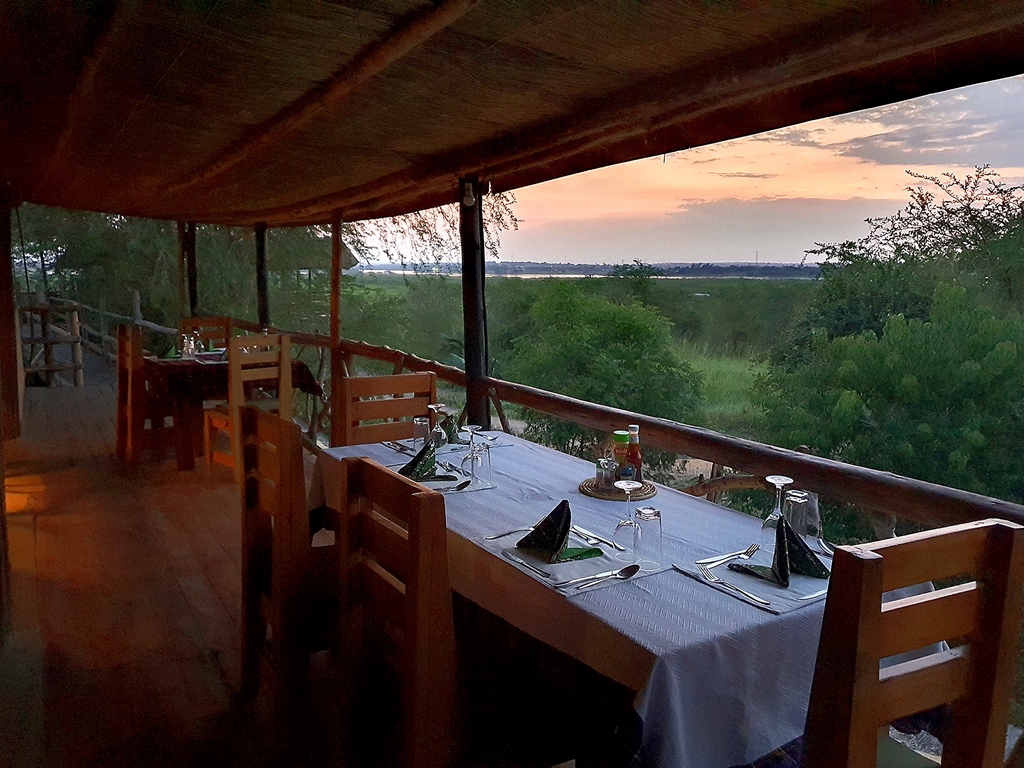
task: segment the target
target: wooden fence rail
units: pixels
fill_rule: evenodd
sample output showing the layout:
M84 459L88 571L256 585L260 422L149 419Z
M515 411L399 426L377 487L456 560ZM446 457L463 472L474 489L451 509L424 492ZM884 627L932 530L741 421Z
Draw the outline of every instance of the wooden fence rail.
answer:
M950 525L994 516L1024 524L1024 506L982 495L729 436L706 429L584 401L528 386L488 377L484 381L504 423L502 403L513 404L596 430L611 431L630 423L640 424L645 444L761 476L781 473L792 477L799 486L839 501L928 525ZM322 334L294 332L269 326L268 332L290 334L294 345L318 347L343 356L348 372L355 356L392 364L394 371L433 371L440 380L462 388L466 387L465 371L384 346L343 339L337 349L332 351L330 337ZM250 321L234 320L234 327L251 332L262 332L264 328Z

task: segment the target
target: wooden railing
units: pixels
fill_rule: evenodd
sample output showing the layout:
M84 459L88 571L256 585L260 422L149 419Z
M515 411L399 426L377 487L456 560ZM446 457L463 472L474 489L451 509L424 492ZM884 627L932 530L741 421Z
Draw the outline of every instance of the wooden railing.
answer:
M993 516L1024 524L1024 506L982 495L729 436L706 429L584 401L536 388L489 377L485 380L493 402L500 413L503 403L514 404L586 427L610 432L630 423L640 424L645 444L687 456L702 459L755 475L784 474L793 478L798 486L821 494L831 499L928 525L949 525ZM433 371L439 379L464 388L467 376L463 370L386 347L343 339L339 349L351 371L350 359L357 356L393 364L394 370ZM294 343L330 348L330 338L321 334L291 333ZM238 326L260 331L257 324L236 321Z
M29 363L23 368L26 374L38 373L42 375L48 385L54 384L54 374L66 372L71 373L74 386L84 385L84 370L82 354L82 342L78 306L73 303L50 303L43 299L31 296L31 300L19 304L20 323L22 328L28 325L28 335L21 338L22 347L29 347ZM71 352L71 362L58 362L55 357L55 347L69 345Z

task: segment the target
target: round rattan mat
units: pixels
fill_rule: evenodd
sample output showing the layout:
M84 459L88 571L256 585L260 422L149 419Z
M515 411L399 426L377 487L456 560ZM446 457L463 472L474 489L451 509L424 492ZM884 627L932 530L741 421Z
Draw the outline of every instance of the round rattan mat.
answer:
M626 501L626 495L622 490L615 488L606 491L597 488L595 478L590 478L579 483L579 491L588 496L600 499L616 501ZM648 481L642 481L641 488L632 493L630 497L632 501L640 501L652 498L658 493L655 485Z

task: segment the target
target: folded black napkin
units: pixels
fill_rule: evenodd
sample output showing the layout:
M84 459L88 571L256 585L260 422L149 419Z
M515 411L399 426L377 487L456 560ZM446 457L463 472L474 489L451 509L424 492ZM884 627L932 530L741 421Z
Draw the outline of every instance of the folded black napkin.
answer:
M604 553L596 547L581 547L571 548L567 547L571 523L571 511L567 500L562 500L547 516L534 526L532 531L517 542L516 548L527 551L536 557L549 563L555 563L599 557Z
M436 474L437 469L436 456L436 448L430 441L408 462L398 470L399 474L417 482L434 481L458 481L460 477L450 474L440 475Z
M436 474L436 450L432 441L428 439L420 450L414 455L412 459L399 469L398 473L413 480L419 481L432 477Z
M772 566L751 565L744 563L729 563L729 569L743 573L747 573L788 588L791 573L822 579L829 579L829 571L784 517L779 520L776 530L775 550Z

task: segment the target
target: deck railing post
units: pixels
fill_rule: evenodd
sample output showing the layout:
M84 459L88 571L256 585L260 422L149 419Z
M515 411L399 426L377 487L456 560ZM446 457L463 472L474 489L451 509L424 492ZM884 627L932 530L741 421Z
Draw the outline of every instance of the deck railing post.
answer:
M268 274L266 241L267 225L263 221L255 224L254 229L256 249L256 278L258 322L262 328L267 328L270 324L268 288Z
M490 413L487 387L483 380L489 373L484 281L485 277L482 205L479 180L475 177L460 179L459 190L460 232L462 259L462 285L464 316L464 352L467 381L467 416L469 423L480 425L486 429L490 429Z
M177 221L177 229L179 250L178 261L179 325L187 310L189 317L196 317L197 301L196 233L196 222Z
M330 311L331 399L331 445L340 445L344 439L344 426L339 419L334 418L335 414L340 413L340 407L336 407L341 390L340 379L347 374L344 354L341 349L341 336L340 297L342 277L342 250L341 229L342 219L340 213L336 211L332 218L332 246Z
M19 388L17 384L19 377L18 363L20 330L14 301L15 289L13 277L11 213L12 208L8 186L0 184L0 383L0 436L4 440L9 440L20 436Z

